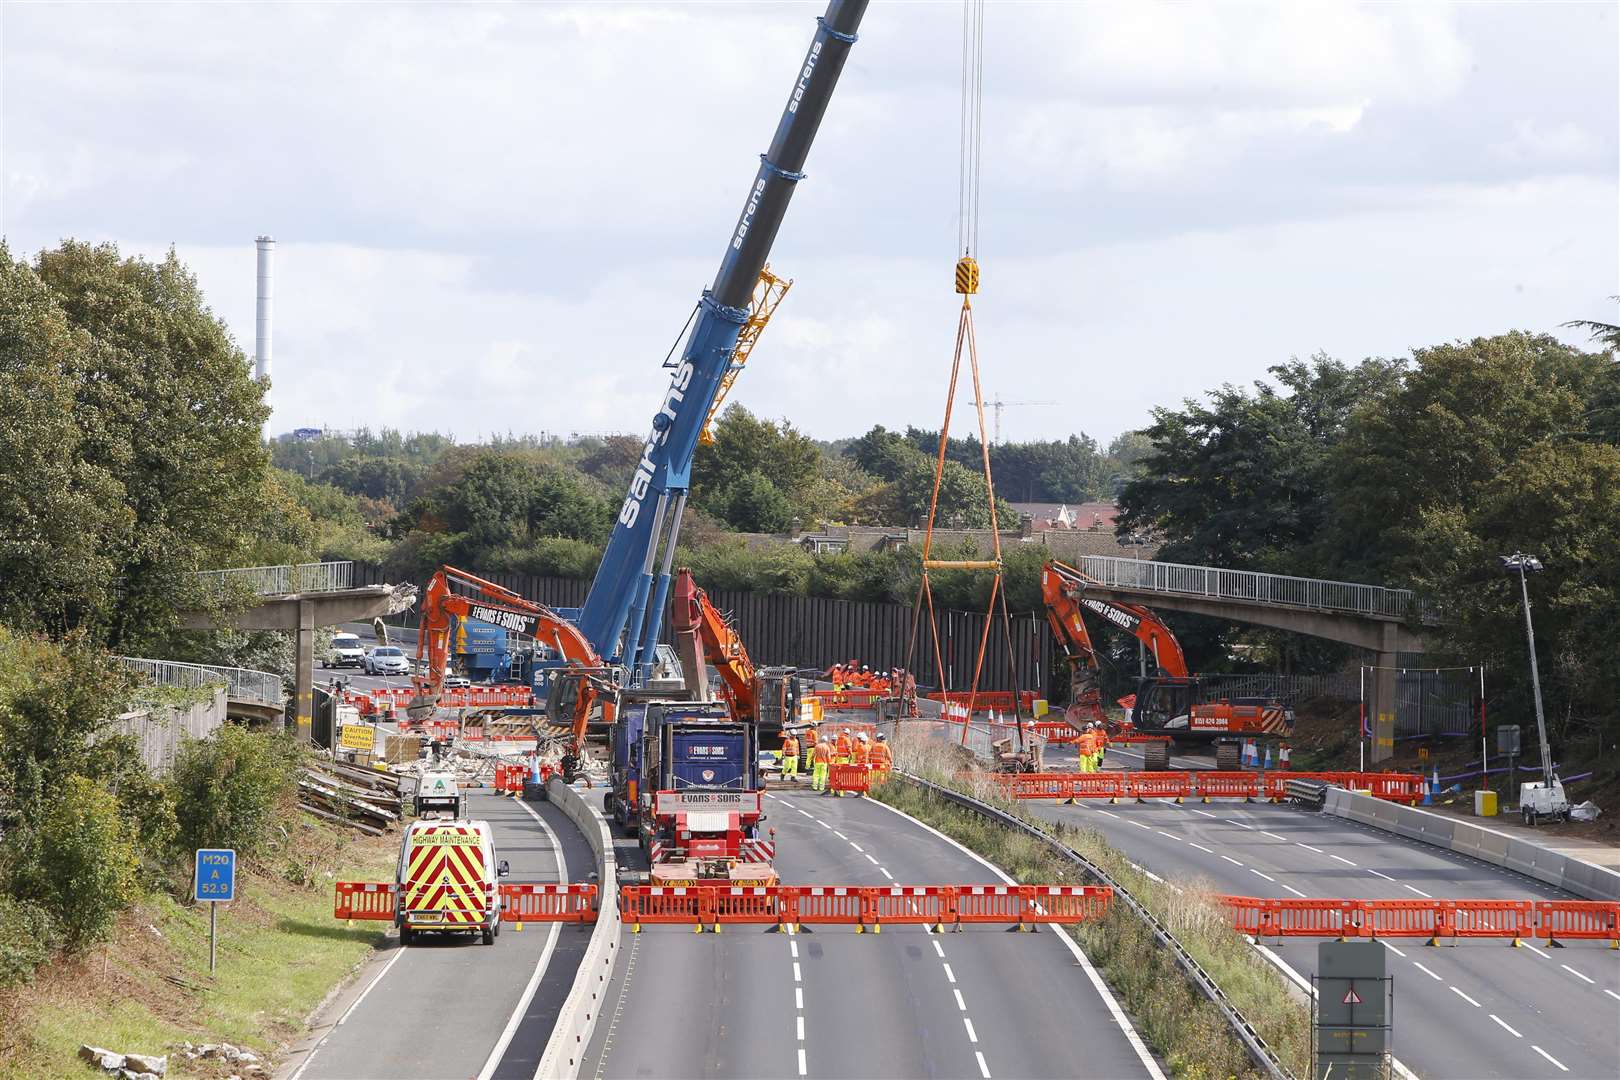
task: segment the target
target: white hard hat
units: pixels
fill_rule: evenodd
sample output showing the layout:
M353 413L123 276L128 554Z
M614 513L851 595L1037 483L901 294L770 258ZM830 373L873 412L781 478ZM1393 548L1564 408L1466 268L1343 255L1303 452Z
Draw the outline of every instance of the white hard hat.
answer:
M858 739L862 741L868 741L868 735L864 732L858 733Z

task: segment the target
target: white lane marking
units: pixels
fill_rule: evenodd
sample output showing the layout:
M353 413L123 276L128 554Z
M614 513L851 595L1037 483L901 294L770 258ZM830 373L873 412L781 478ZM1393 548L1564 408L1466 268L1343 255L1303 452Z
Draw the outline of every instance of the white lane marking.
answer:
M1425 898L1432 899L1432 894L1429 894L1408 884L1403 883L1403 888Z
M880 872L888 879L892 881L894 876L885 868L879 867Z
M1084 952L1063 927L1052 925L1055 938L1062 943L1081 966L1093 988L1107 1007L1113 1020L1134 1050L1149 1080L1167 1080L1164 1073L1108 986ZM998 866L932 826L886 803L874 801L869 805L882 807L953 847L997 876L1003 884L1018 884ZM1417 1079L1396 1062L1405 1080ZM988 1068L981 1063L981 1069L987 1080L990 1075Z
M982 1051L976 1051L975 1055L980 1069L982 1080L991 1080L991 1074Z
M953 989L953 994L960 1010L965 1012L966 1008L965 1001L959 989Z
M1532 1049L1563 1072L1569 1072L1568 1068L1540 1047L1536 1045L1532 1044Z
M1188 808L1193 810L1193 812L1212 819L1218 817L1215 814L1195 808Z
M1189 841L1189 846L1206 853L1215 854L1213 850L1197 843Z
M1179 840L1180 838L1174 834L1164 830L1157 830L1160 835L1167 837L1173 840Z
M1250 872L1270 882L1275 883L1275 879L1268 875L1254 868L1249 868Z
M1304 893L1285 883L1281 883L1281 887L1292 893L1296 896L1302 898L1307 898L1307 894Z
M803 808L794 807L794 809L802 815L813 820L814 820L814 815L802 809Z
M1522 1038L1522 1034L1513 1028L1495 1014L1489 1014L1491 1020L1516 1038Z
M792 958L797 959L799 954L798 955L797 941L790 939L790 954Z
M1321 854L1325 853L1322 849L1306 844L1299 842L1295 842L1295 845L1316 853Z
M1233 819L1230 823L1247 829L1254 829L1254 826Z
M804 1047L798 1048L798 1072L800 1076L807 1076L807 1071L806 1052Z
M795 983L798 983L802 981L802 974L800 964L797 960L793 963L794 979Z
M1476 1008L1481 1007L1479 1002L1468 995L1455 986L1450 986L1449 989L1453 992Z
M1357 865L1351 861L1335 854L1329 853L1329 857L1348 865L1354 867Z
M1551 960L1552 956L1540 947L1528 942L1524 942L1524 947L1531 953L1545 959Z
M1581 979L1590 985L1595 985L1595 981L1582 973L1566 964L1559 964L1563 969Z
M801 1015L796 1017L796 1023L797 1041L801 1042L805 1041L805 1036L804 1017Z
M1151 831L1151 827L1150 825L1135 821L1131 821L1130 823L1138 827Z
M936 940L933 944L937 954L940 958L944 959L944 952L941 943Z
M964 1024L971 1043L977 1044L978 1038L970 1017L963 1017Z
M1398 956L1402 958L1406 958L1406 954L1398 948L1386 942L1384 942L1386 948L1393 952Z
M857 844L852 841L850 843L851 847L858 852L864 853L864 849L863 849Z
M381 970L343 1014L334 1026L341 1026L388 972L395 963L404 956L407 950L404 946L400 946L395 950L395 955L386 962Z
M1414 966L1428 975L1433 979L1437 981L1443 981L1442 977L1435 973L1420 962L1414 961Z
M838 830L834 830L834 835L842 839L848 841L849 838L845 834Z
M1100 808L1096 808L1098 813L1100 813L1110 817L1118 819L1119 815L1113 812Z
M1238 860L1229 856L1222 854L1220 857L1236 866L1242 867L1244 864Z
M943 963L942 966L949 982L954 985L957 981L953 971L949 963Z
M803 992L802 987L795 987L795 1008L801 1010L804 1008L803 999Z
M1385 874L1369 867L1368 872L1373 875L1387 881L1394 881L1395 879Z
M493 1074L522 1021L544 975L556 945L562 924L553 921L544 947L535 968L504 1029L478 1075L478 1080L488 1080ZM517 805L540 825L553 847L558 882L564 883L569 880L561 843L551 826L527 803L518 800Z
M878 865L878 860L869 853L862 852L866 857L873 865Z
M1263 835L1285 842L1288 842L1286 837L1268 831L1262 830Z
M1620 1001L1620 993L1617 993L1613 990L1605 988L1604 993L1614 998L1618 1001Z
M824 828L831 830L831 826L825 821L820 819L816 819L818 824L820 824Z

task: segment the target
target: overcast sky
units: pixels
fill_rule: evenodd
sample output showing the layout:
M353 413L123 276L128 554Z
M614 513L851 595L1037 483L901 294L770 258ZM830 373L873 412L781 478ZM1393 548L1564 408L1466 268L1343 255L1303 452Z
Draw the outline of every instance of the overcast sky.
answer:
M277 237L273 427L386 425L456 433L645 431L667 377L658 367L715 267L822 5L29 4L3 3L3 231L15 255L78 236L156 257L173 244L245 351L253 350L254 235ZM1620 285L1620 179L1617 116L1620 21L1615 3L1349 4L990 3L986 19L981 295L975 305L987 393L1034 405L1006 409L1005 433L1014 438L1114 435L1147 422L1150 409L1318 351L1351 360L1516 328L1551 331L1571 317L1613 318ZM795 283L732 398L828 439L880 424L938 426L954 335L960 5L873 2L771 259Z

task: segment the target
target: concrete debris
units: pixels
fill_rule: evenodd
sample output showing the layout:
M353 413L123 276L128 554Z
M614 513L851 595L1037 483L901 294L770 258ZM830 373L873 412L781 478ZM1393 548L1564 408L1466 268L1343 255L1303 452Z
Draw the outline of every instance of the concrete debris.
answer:
M168 1064L168 1055L152 1055L133 1053L125 1054L125 1067L138 1073L155 1075L161 1077L166 1075Z
M77 1055L82 1059L106 1071L115 1073L124 1068L126 1063L125 1055L106 1049L82 1044Z
M1586 822L1595 821L1601 813L1601 809L1592 801L1588 800L1572 807L1570 811L1570 820Z
M138 1072L125 1068L118 1071L117 1076L120 1080L161 1080L159 1074L148 1072Z

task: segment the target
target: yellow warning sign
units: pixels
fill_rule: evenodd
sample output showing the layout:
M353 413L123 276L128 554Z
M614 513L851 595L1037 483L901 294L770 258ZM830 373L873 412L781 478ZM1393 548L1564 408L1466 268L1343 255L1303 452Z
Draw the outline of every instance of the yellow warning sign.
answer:
M374 750L375 740L375 729L369 725L361 724L345 724L340 727L339 747L345 749L349 749L368 752Z

